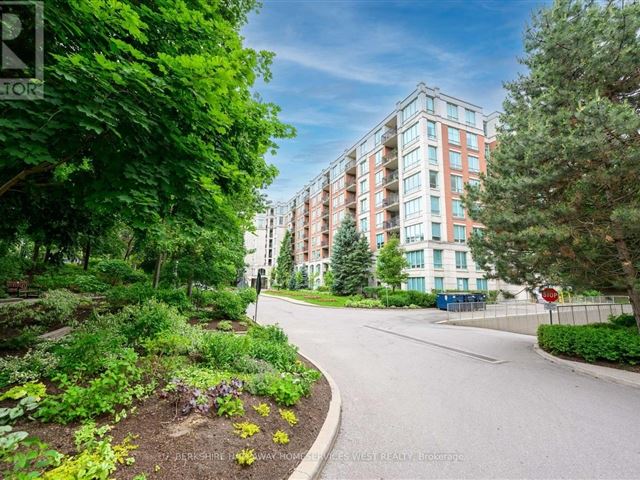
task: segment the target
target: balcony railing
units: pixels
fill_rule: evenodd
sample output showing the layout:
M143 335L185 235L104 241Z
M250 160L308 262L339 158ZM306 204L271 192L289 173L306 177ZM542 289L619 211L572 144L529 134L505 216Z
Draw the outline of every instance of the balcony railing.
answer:
M392 229L399 227L399 218L395 217L385 221L383 224L383 227L385 230Z
M321 245L321 247L329 247L330 243L329 244L329 240L322 240Z
M382 156L382 159L383 163L387 163L398 159L398 154L397 149L394 149Z
M383 207L386 207L397 204L399 200L398 195L390 195L383 200Z
M345 205L355 204L356 202L356 196L354 195L348 195L346 196L345 197Z
M393 171L392 173L388 175L383 178L383 184L388 184L398 180L399 176L398 171Z
M396 136L397 136L397 129L393 128L395 129L389 129L382 134L381 139L383 143L387 141Z
M345 171L351 170L351 169L355 168L356 164L356 163L355 159L350 159L352 160L347 161L345 165Z

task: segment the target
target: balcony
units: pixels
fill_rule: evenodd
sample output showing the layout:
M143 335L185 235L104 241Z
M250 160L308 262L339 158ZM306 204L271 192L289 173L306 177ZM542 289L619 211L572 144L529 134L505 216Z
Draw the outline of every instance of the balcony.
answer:
M321 246L324 250L324 248L329 248L330 244L329 240L328 239L326 240L322 240L321 242Z
M397 149L394 149L390 150L382 156L382 161L384 166L387 168L397 167L398 161L398 153Z
M399 196L396 194L389 194L383 201L383 206L385 209L392 210L399 210Z
M324 192L322 196L322 204L328 206L330 201L330 195L328 192Z
M324 233L328 232L329 230L329 222L322 222L321 227L321 232Z
M395 170L383 178L383 183L387 189L395 191L399 190L398 189L399 179L399 175L397 170Z
M392 140L397 139L398 132L396 128L389 128L382 134L381 139L381 143L385 144L392 141Z
M345 172L349 174L355 174L356 172L356 160L354 159L350 159L346 162L345 167Z
M355 208L356 206L356 196L355 194L353 195L346 195L345 198L345 206L348 208Z
M330 212L329 208L324 208L322 211L322 218L328 218L330 216Z
M392 230L399 229L400 224L399 219L399 217L395 216L397 217L392 217L388 220L386 220L383 224L383 229L386 230Z
M347 191L351 192L355 192L356 190L356 181L355 177L347 176L346 180L345 181L345 187Z

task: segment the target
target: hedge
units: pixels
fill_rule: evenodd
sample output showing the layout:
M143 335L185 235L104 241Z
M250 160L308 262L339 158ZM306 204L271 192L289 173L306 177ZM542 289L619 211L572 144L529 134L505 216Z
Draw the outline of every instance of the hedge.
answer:
M640 337L637 328L621 327L610 323L575 326L571 325L540 325L538 329L538 342L541 348L553 354L559 354L581 358L590 363L600 360L630 364L634 365L640 363Z

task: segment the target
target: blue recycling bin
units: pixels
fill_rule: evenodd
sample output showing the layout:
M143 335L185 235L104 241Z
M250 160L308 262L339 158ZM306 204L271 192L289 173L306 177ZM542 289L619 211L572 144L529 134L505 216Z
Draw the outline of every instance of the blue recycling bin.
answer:
M482 310L486 309L486 294L482 293L456 292L452 292L448 293L439 293L437 296L436 307L447 312L449 304L461 304L455 309L458 311L463 311Z

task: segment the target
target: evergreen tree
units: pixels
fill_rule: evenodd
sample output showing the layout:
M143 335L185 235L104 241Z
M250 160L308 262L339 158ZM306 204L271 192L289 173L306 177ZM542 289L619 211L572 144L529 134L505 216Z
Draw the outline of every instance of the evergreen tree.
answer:
M333 279L332 292L338 295L349 295L360 293L363 287L367 285L370 277L372 262L372 256L367 239L357 231L354 219L350 216L346 216L335 235L332 253L331 266L333 273Z
M298 276L300 272L294 272L296 273L291 275L288 284L288 289L291 290L297 290L298 280Z
M309 283L307 266L302 266L302 267L299 271L300 276L297 279L297 288L300 289L308 289L309 287Z
M623 289L629 294L637 323L640 329L640 120L639 69L640 61L640 2L606 2L561 0L536 15L525 36L526 57L522 60L529 73L506 85L508 92L498 136L498 145L489 162L487 175L481 188L469 189L466 202L474 218L487 226L483 235L473 235L471 243L473 258L485 268L493 269L496 276L511 282L531 285L558 284L590 289Z
M291 233L287 230L284 235L283 239L281 243L278 257L276 263L275 272L275 278L277 286L281 288L286 288L288 287L293 276L292 238L291 237Z
M332 270L329 270L324 273L323 277L323 281L324 285L325 286L330 289L332 289L334 281L334 278Z
M392 287L392 291L401 286L402 282L406 281L408 274L404 272L408 265L404 251L400 246L399 238L393 237L380 249L377 260L376 273L378 280Z

